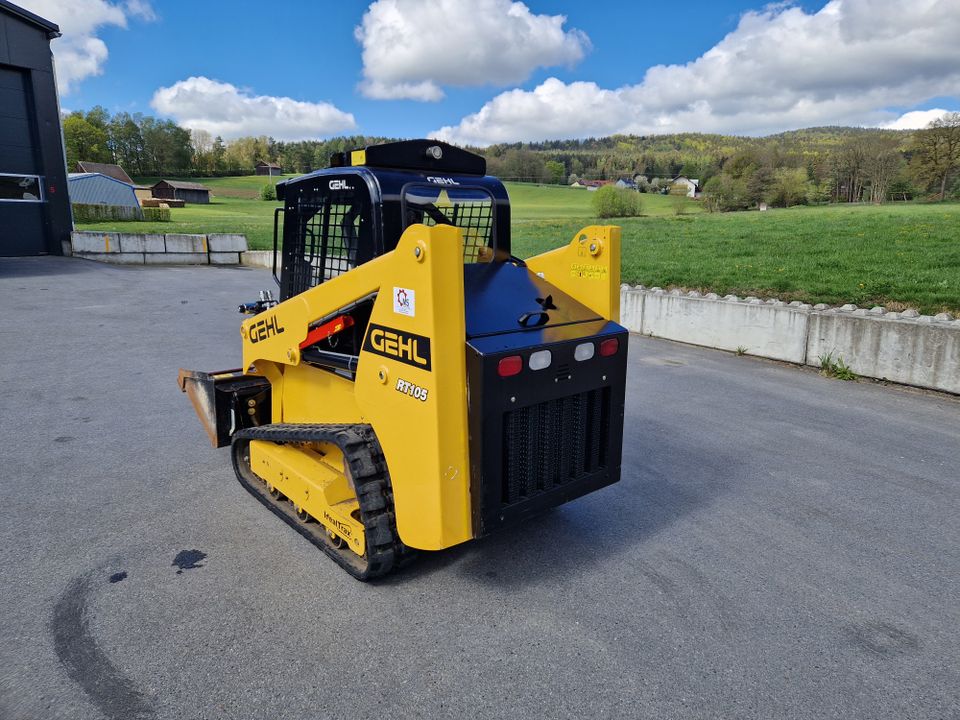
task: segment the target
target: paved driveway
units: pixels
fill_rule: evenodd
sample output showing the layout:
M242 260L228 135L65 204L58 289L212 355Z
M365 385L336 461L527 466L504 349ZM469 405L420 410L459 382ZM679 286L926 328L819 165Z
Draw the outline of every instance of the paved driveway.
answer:
M247 269L107 267L75 259L0 259L0 494L0 718L605 718L957 718L960 709L960 401L907 389L827 380L807 370L640 337L631 340L623 482L497 536L430 556L378 585L356 583L244 492L233 478L226 450L213 451L175 381L178 367L226 369L240 360L237 305L271 284L268 272Z

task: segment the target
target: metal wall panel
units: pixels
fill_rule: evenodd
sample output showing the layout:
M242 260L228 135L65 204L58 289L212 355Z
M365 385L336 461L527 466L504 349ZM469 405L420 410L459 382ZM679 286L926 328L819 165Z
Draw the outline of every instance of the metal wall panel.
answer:
M57 94L49 42L57 29L54 25L22 16L14 10L0 5L0 173L37 175L43 183L43 202L0 201L0 256L51 254L60 254L69 244L72 221L67 190L66 172Z

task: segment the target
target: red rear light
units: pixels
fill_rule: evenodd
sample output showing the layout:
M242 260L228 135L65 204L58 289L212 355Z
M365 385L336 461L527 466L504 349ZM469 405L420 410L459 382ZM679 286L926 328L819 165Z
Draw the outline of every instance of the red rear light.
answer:
M619 348L619 340L616 338L610 338L601 342L599 346L599 352L601 356L606 357L611 356L617 353Z
M501 359L498 364L498 374L502 377L507 377L516 375L521 372L523 365L523 361L521 355L517 355L513 356L509 356Z

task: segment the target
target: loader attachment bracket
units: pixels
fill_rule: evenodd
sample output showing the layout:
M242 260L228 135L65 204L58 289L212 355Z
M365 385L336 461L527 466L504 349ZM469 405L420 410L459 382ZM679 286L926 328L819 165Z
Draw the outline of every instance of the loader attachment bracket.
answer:
M249 375L238 369L210 373L181 369L178 375L178 384L182 392L187 394L213 446L217 448L229 445L233 434L242 429L271 423L271 390L269 382L265 377Z

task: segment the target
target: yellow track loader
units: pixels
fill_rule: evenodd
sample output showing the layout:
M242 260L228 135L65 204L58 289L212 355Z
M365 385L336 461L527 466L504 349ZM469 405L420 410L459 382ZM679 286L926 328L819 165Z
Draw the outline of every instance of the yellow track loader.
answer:
M591 226L579 231L569 244L523 261L511 254L510 204L504 184L487 174L483 157L441 142L416 140L376 145L333 156L331 167L280 183L274 227L274 276L280 288L279 302L268 292L240 309L253 315L241 323L242 368L214 373L180 370L179 386L189 396L215 448L230 445L237 478L250 493L358 579L383 576L416 550L439 550L479 537L620 480L628 332L619 323L620 231L617 227Z

